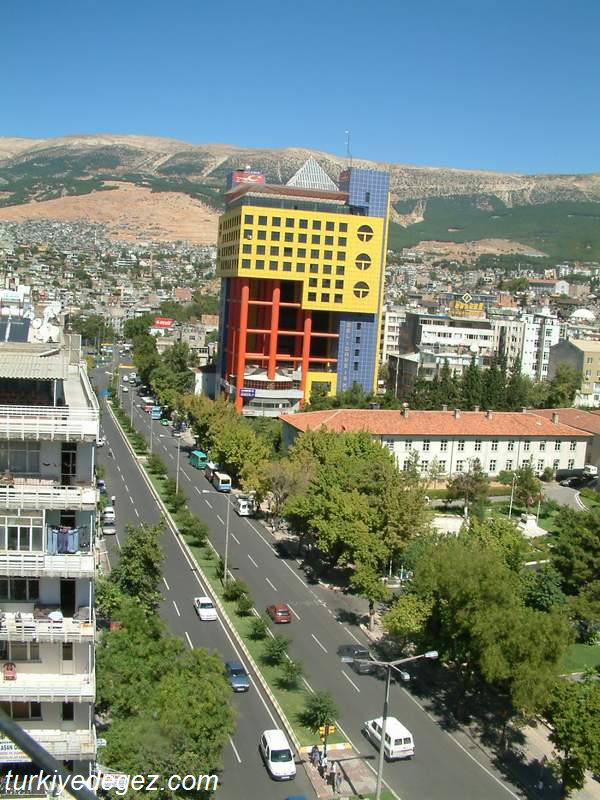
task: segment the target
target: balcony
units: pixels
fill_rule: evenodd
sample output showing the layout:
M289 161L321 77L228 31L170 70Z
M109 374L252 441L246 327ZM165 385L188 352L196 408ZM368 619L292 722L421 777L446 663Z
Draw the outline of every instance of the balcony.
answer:
M5 476L0 481L0 508L14 509L51 510L95 510L99 496L95 487L91 485L71 486L64 486L50 479L36 478L9 478Z
M94 641L95 633L95 621L94 616L89 622L89 613L85 615L85 619L80 619L76 617L51 620L47 618L39 618L33 613L2 611L0 615L0 641L17 642L28 642L33 641L46 643L65 642L85 643Z
M35 722L20 723L25 729L38 743L59 760L94 760L96 755L96 737L94 729L69 731L50 729L35 729ZM32 760L24 753L8 738L0 737L0 763L23 762L28 762ZM0 793L4 796L0 784ZM33 796L26 792L24 796Z
M15 680L6 680L0 677L0 701L43 702L93 702L95 698L95 673L66 675L47 673L25 672L27 668L27 662L16 662L17 673Z
M95 558L93 554L80 553L64 555L50 555L43 553L16 551L0 551L0 577L52 577L75 578L92 578L95 574Z
M98 407L78 408L46 406L0 405L0 439L21 440L95 441L98 435L99 415Z

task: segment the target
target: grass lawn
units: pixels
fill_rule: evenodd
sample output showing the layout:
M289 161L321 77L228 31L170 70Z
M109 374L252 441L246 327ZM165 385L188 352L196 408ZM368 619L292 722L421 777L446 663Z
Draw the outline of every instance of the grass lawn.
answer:
M391 792L386 789L383 789L381 795L381 800L395 800L395 796ZM360 795L358 800L375 800L375 794L369 794L367 795Z
M547 510L542 502L541 510L538 522L539 526L552 533L556 528L555 521L557 516L560 512L556 510ZM491 504L491 510L495 513L504 517L508 518L510 504L501 502ZM521 514L525 513L525 509L513 504L511 519L515 524L519 521ZM530 513L537 514L537 504L531 508Z
M240 617L236 612L236 601L224 601L222 594L222 585L216 574L216 557L205 547L199 547L188 542L188 546L226 610L228 615L252 656L291 724L301 745L308 746L319 742L318 735L303 725L300 720L309 693L301 681L297 689L289 689L280 685L281 673L280 667L266 663L263 659L264 644L265 640L253 640L250 636L252 616ZM329 737L329 744L345 742L344 737L337 731Z
M582 501L586 507L590 510L600 509L600 493L599 493L592 489L588 489L584 488L580 493Z
M569 647L562 661L562 667L566 673L581 672L588 668L594 668L600 665L600 645L572 644Z

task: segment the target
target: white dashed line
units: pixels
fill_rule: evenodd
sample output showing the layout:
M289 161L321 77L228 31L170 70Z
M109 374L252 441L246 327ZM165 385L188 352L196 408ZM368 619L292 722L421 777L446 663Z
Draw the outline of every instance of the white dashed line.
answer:
M170 592L170 588L168 582L167 582L165 577L163 575L163 581L168 591L169 590Z
M287 604L290 609L292 613L298 620L298 621L302 621L300 617L292 607L289 603Z
M118 546L118 549L121 550L121 545L118 534L115 534L115 538Z
M251 555L247 554L247 555L249 559L256 568L258 568L258 564L256 562L252 557Z
M350 629L346 626L344 626L344 630L353 638L356 643L361 644L362 644L360 641Z
M240 764L242 763L242 760L232 739L231 736L229 738L231 746L237 759Z
M274 591L278 591L277 589L273 584L268 578L265 578L266 581L271 587Z
M134 511L136 515L138 518L139 520L140 516L140 515L137 509L137 508L134 507Z
M175 601L174 599L173 602L172 600L176 612L179 617L181 617L181 614Z
M185 635L187 639L189 645L191 650L195 649L194 648L189 635L187 631L185 631Z
M188 473L182 472L183 476L190 482L191 482L191 478L186 474Z
M311 634L311 636L320 648L327 654L328 652L327 650L321 643L314 634Z
M224 524L224 519L223 521L222 517L218 514L216 515L218 519L221 523L222 524Z
M208 506L212 509L213 507L209 500L205 498L205 501Z
M197 487L194 487L196 491L198 494L202 494L201 490Z
M346 673L342 670L341 671L342 675L346 678L349 683L353 686L356 691L360 693L360 689L359 688Z
M240 544L240 542L236 535L232 533L231 532L231 536L236 542L236 543Z

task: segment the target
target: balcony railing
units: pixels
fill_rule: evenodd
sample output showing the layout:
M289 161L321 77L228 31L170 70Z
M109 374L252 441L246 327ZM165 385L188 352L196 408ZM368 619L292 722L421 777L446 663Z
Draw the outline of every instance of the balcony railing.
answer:
M98 436L99 414L98 408L79 408L43 406L0 405L0 438L5 439L38 440L56 439L61 441L80 440L94 441Z
M73 759L78 760L94 760L96 753L96 737L94 729L86 729L70 731L51 729L40 729L33 727L36 723L21 723L30 735L43 747L59 760ZM29 762L31 759L17 747L11 740L0 736L0 763L21 762ZM11 796L2 791L2 784L0 783L0 796Z
M98 493L94 486L69 486L42 484L34 478L21 483L0 483L0 508L17 509L45 509L94 510L98 501Z
M85 621L74 618L65 618L55 621L44 619L36 619L33 613L13 612L0 612L0 641L17 642L26 642L33 641L49 643L62 642L73 642L78 643L93 642L95 634L95 620L93 616L91 621Z
M13 680L0 679L0 701L43 702L93 702L95 697L95 673L66 675L46 673L23 672L27 667L27 662L16 662L17 675Z
M93 577L95 573L95 555L82 553L63 555L49 555L42 553L7 551L1 551L0 556L0 576L21 577L51 577L78 578Z

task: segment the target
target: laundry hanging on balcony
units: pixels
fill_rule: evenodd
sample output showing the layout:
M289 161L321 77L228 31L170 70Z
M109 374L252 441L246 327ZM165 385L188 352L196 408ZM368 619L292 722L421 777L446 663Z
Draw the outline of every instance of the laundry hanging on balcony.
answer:
M80 548L80 533L79 528L69 528L58 526L47 526L47 551L49 555L60 554L73 554L78 552Z

